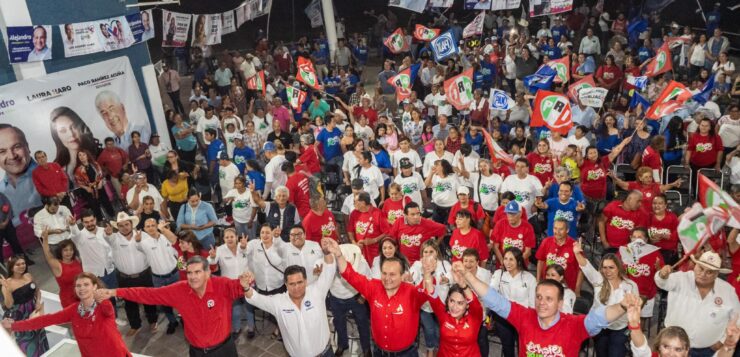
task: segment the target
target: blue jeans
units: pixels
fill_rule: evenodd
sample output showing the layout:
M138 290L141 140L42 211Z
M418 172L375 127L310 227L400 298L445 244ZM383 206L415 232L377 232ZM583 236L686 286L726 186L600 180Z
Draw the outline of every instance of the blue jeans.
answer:
M251 229L249 228L247 223L240 223L236 221L234 221L235 231L236 229L237 238L240 238L243 234L246 235L248 240L255 238L254 228L254 224Z
M708 347L706 348L691 348L689 351L689 357L710 357L714 356L715 352L715 351Z
M248 307L252 307L243 299L238 299L233 301L232 308L232 328L231 332L234 333L238 332L241 328L241 324L242 314L245 314L247 319L247 327L250 331L254 331L255 326L255 322L254 309Z
M203 248L203 249L208 250L213 247L215 246L215 238L213 234L208 234L210 235L205 236L199 240Z
M335 328L337 336L337 347L340 349L348 349L347 316L348 312L352 311L358 330L360 337L360 344L363 351L370 351L370 332L369 328L370 324L368 310L366 305L358 303L356 298L342 299L335 297L329 294L329 307L333 315L333 324Z
M170 285L175 283L179 281L179 273L176 269L168 275L163 277L159 277L152 275L152 282L154 287L162 287ZM162 309L166 317L170 323L176 324L177 320L173 312L172 307L168 306L162 306Z
M427 350L433 350L439 348L440 335L439 325L434 314L422 310L420 313L420 317L422 328L424 335L424 339Z
M601 331L595 338L596 355L602 357L621 357L627 355L627 349L626 344L629 337L626 332L626 328L619 330L612 330L607 328Z

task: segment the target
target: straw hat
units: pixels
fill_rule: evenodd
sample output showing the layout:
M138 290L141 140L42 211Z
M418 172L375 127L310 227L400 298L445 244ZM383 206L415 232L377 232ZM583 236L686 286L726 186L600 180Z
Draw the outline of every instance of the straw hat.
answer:
M112 223L117 226L120 223L122 223L126 221L131 221L132 225L134 227L138 225L139 221L139 217L137 216L131 216L127 214L129 213L123 212L118 212L117 216L115 221L111 222Z
M706 269L714 271L718 271L723 274L727 274L731 272L731 269L721 268L722 260L718 254L712 251L708 251L703 253L699 259L696 259L692 254L690 257L694 263L703 267Z

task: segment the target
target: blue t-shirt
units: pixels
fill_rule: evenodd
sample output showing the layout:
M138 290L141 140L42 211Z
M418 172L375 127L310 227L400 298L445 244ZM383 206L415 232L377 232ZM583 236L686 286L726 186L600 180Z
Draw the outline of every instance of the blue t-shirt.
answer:
M260 191L260 192L264 190L265 184L265 176L261 172L253 170L249 171L247 171L246 175L250 182L254 182L255 184L255 190Z
M548 222L547 234L552 237L553 233L553 226L556 218L563 218L569 222L569 229L568 236L573 237L577 236L577 223L579 218L579 214L576 210L577 203L572 197L566 204L562 204L558 198L552 198L545 201L548 206L547 212Z
M338 156L342 155L341 150L339 143L341 138L342 133L339 129L335 127L330 133L326 128L322 129L316 139L322 144L324 160L328 161Z
M220 151L225 150L225 147L223 143L220 139L215 139L207 146L207 156L206 158L207 164L210 168L210 163L218 160L218 155Z
M542 53L550 57L550 59L558 59L562 57L560 49L556 46L552 47L548 45L544 45L541 49Z
M246 167L246 160L256 159L256 155L253 149L247 146L245 146L242 148L235 147L233 153L233 160L234 164L238 167L239 171L243 174Z
M640 63L642 63L648 59L653 57L653 50L643 46L639 48L638 52L638 56Z
M171 129L172 134L175 138L176 144L178 148L184 151L192 151L196 146L197 142L195 136L191 134L182 139L177 139L177 134L181 131L190 127L189 123L183 123L184 128L180 128L174 125Z
M392 166L389 154L384 150L382 150L378 153L373 153L375 160L376 166L381 169L390 169L393 167Z
M363 65L367 62L368 56L368 48L365 46L358 46L356 47L355 47L353 52L359 63Z
M471 136L469 132L468 131L465 135L465 137L466 143L470 144L472 148L473 151L479 153L477 154L481 154L481 152L483 141L483 135L479 133L474 137Z
M555 26L551 28L551 33L554 40L556 44L560 42L560 39L562 35L567 35L567 28L564 26Z
M584 196L579 184L572 187L572 198L577 202L585 202ZM560 184L554 181L551 185L547 195L546 199L558 198L559 188Z
M323 65L327 64L327 57L325 53L325 52L318 50L320 51L314 51L310 54L315 58L315 64L318 65Z

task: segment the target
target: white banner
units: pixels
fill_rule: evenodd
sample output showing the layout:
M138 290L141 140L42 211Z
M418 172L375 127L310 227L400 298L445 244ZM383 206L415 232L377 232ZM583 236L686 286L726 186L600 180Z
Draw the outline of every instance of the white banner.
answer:
M429 0L429 7L444 8L448 8L453 6L454 0Z
M190 27L191 15L182 13L172 12L166 10L162 10L163 32L163 40L162 47L185 47Z
M585 88L578 91L578 95L580 100L582 104L590 107L601 108L608 93L608 89L597 87L592 87L590 88Z
M319 0L313 0L304 10L304 12L309 19L311 24L311 28L317 28L323 26L323 21L321 4Z
M222 34L229 34L235 32L237 29L233 10L229 10L221 14L222 26Z
M43 77L14 82L2 87L2 98L0 102L0 123L11 127L0 127L0 152L14 152L19 156L13 160L6 157L0 160L0 190L10 199L15 217L23 211L40 204L39 196L32 182L30 172L36 165L32 156L38 149L46 152L48 161L58 162L72 180L80 151L89 151L93 157L97 154L96 140L102 144L107 137L112 137L120 148L127 150L131 142L130 137L133 131L141 132L141 142L148 142L152 131L143 100L128 57L123 56L109 60L50 74ZM14 186L6 182L15 182Z
M492 0L491 9L495 11L499 10L503 10L514 9L519 8L521 4L521 0Z
M59 27L62 37L65 57L70 57L94 53L102 51L103 49L99 42L98 33L101 30L96 26L96 22L92 21L90 22L74 23L59 25Z
M467 38L473 36L481 35L483 31L483 28L485 16L485 11L481 11L463 30L463 38Z
M192 46L203 47L201 46L212 45L221 43L221 33L222 31L221 14L201 14L199 15L193 15L192 22L193 20L192 37Z
M573 0L529 0L529 13L530 17L549 15L565 12L571 11L573 6Z
M125 16L116 17L97 21L98 35L99 41L104 51L108 52L126 48L132 45L135 41L135 40Z
M423 12L427 4L427 0L389 0L388 6L398 7L402 8L419 13Z
M248 8L249 8L246 3L245 3L235 9L234 11L236 15L236 27L239 28L246 22L250 19L249 18L247 12Z

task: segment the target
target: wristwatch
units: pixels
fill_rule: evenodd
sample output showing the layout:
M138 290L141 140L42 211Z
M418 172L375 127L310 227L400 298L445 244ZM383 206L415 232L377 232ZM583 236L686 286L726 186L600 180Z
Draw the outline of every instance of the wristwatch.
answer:
M245 288L243 286L243 292L246 293L250 291L251 290L251 286L249 286Z

